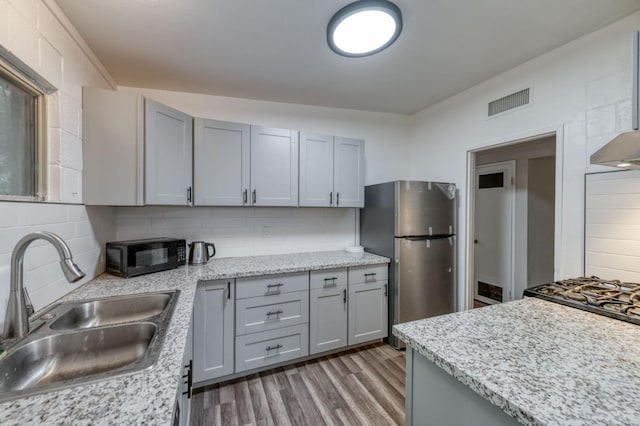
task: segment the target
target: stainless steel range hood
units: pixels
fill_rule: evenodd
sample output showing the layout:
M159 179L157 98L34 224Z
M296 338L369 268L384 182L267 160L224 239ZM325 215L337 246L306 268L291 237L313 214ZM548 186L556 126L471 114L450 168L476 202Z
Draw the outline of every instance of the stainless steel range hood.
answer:
M591 155L590 160L592 164L604 165L632 169L640 169L640 131L634 130L619 135L605 145L598 151Z
M636 31L633 35L633 74L632 113L633 128L634 130L620 134L601 148L590 157L590 163L595 164L618 167L628 169L640 169L640 131L638 130L640 122L639 112L640 92L640 31Z

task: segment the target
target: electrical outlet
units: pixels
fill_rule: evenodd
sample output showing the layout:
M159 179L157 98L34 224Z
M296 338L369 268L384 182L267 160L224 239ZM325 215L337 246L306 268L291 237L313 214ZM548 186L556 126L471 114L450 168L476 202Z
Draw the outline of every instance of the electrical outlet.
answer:
M263 229L263 238L271 238L272 234L272 226L264 226Z

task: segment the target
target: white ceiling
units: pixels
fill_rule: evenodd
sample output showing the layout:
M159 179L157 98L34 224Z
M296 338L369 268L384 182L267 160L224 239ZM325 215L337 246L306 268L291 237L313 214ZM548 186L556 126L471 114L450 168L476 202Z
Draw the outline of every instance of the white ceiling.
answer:
M60 6L111 74L120 85L202 93L274 101L400 113L414 113L554 48L615 21L639 9L640 0L398 0L404 19L404 30L394 45L377 55L364 58L344 58L333 53L326 44L326 25L333 13L351 1L347 0L56 0Z

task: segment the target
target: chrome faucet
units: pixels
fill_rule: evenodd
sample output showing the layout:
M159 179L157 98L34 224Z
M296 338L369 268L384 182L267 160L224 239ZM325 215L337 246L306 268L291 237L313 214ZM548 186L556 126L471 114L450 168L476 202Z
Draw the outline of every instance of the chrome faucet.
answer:
M28 334L29 330L28 318L34 311L23 284L23 261L26 249L34 240L41 239L48 241L53 245L59 254L61 267L67 280L71 283L82 279L85 275L74 262L69 248L62 238L53 233L44 231L38 231L25 235L14 247L11 258L10 285L10 291L4 326L3 339L21 338Z

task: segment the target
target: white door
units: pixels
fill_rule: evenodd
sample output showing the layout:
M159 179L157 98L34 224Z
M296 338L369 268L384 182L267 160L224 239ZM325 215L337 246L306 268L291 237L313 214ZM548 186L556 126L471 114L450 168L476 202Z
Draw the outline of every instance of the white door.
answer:
M334 202L333 184L334 176L334 140L333 136L306 133L303 131L300 135L300 194L299 205L313 207L330 207Z
M475 298L486 303L496 303L513 300L514 270L515 179L515 161L508 161L476 167L475 185L474 248Z
M194 203L198 206L236 206L249 205L250 157L250 125L202 119L194 119Z
M192 138L193 126L193 120L191 116L151 100L146 99L145 126L145 203L153 205L163 204L170 205L192 205L192 152L193 142Z
M364 140L336 137L334 147L334 183L335 199L334 206L339 207L364 207Z
M234 283L230 280L217 280L215 281L205 281L198 283L194 305L193 328L193 382L197 383L234 373Z
M251 191L250 198L253 205L258 206L298 206L298 131L251 126Z

